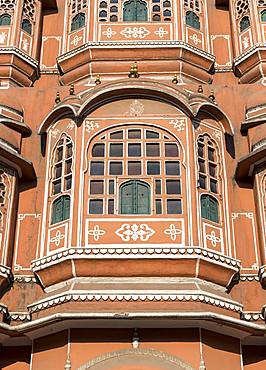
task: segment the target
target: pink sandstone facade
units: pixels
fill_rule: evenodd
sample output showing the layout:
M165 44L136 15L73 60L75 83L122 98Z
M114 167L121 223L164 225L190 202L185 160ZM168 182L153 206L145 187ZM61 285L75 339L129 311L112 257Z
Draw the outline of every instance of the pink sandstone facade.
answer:
M266 0L0 0L0 368L6 370L182 370L261 370L266 368L266 24Z

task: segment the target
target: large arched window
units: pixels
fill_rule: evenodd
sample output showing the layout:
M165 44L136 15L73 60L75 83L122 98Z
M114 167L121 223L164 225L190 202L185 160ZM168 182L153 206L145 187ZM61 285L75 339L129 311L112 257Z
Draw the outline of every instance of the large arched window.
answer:
M145 1L141 0L129 0L123 3L123 21L130 21L128 22L137 21L147 21L148 19L148 13L147 4Z
M11 15L7 14L2 14L0 17L0 26L6 26L11 24Z
M53 224L69 219L70 215L70 207L71 199L69 195L63 195L58 198L53 202L52 207L51 224Z
M78 14L72 19L71 26L71 31L75 31L85 26L85 22L86 18L84 13L80 13Z
M203 194L200 199L201 207L201 217L203 218L211 221L217 223L219 222L219 204L217 199L207 194Z
M111 130L94 138L89 150L89 181L88 185L89 201L88 210L89 214L151 214L155 215L166 214L182 214L183 205L181 179L180 149L176 139L161 129L145 126L125 126L121 128Z
M132 180L124 183L120 186L119 192L120 214L150 214L150 185L142 181L138 180Z
M186 14L186 23L187 25L192 27L198 30L200 30L200 21L199 17L195 12L191 11L187 11Z

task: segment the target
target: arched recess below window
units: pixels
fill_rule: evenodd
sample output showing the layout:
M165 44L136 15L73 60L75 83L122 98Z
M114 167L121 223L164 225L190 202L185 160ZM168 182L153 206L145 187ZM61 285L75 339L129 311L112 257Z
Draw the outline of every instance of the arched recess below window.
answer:
M250 27L250 20L248 16L244 16L240 21L240 32L242 32L246 30L246 29Z
M150 185L145 182L137 180L132 180L125 183L120 186L120 195L119 193L120 201L120 214L150 214Z
M85 20L86 18L84 13L80 13L78 14L72 19L71 26L71 31L75 31L85 26Z
M148 13L147 4L145 1L139 0L129 0L124 3L123 8L123 21L130 21L128 22L136 21L140 21L140 22L149 20L148 19Z
M0 17L0 26L7 26L11 24L11 15L7 14L2 14Z
M32 33L32 25L29 20L25 19L22 20L22 24L21 26L22 30L29 34L30 36Z
M59 223L60 222L69 219L70 215L70 209L71 199L69 195L64 195L62 196L61 196L54 201L52 205L52 209L51 224Z
M190 26L198 30L200 30L200 20L196 13L195 13L192 11L187 11L186 14L186 25Z
M207 194L203 194L200 199L201 207L201 217L208 220L213 221L211 222L219 223L219 204L217 199Z

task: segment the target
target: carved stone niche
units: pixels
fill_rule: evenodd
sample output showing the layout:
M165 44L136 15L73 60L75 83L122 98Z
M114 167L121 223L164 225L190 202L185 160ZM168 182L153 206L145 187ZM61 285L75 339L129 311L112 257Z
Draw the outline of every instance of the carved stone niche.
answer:
M88 43L69 52L63 55L58 58L58 66L61 73L60 84L67 85L74 82L88 81L88 70L90 70L92 75L97 75L99 72L103 78L111 78L115 75L120 78L128 75L130 68L130 60L139 61L139 73L144 77L152 76L153 78L169 75L169 81L176 72L183 82L195 82L210 83L212 80L212 72L214 64L214 56L201 50L179 41L172 41L168 46L160 45L152 45L140 47L139 44L123 45L123 42L118 42L112 47L99 43ZM159 59L154 60L154 54L161 56Z
M250 49L245 53L240 55L239 57L235 58L233 65L236 76L239 77L239 83L244 84L248 84L257 82L261 82L265 83L266 77L266 47L264 46L256 45Z

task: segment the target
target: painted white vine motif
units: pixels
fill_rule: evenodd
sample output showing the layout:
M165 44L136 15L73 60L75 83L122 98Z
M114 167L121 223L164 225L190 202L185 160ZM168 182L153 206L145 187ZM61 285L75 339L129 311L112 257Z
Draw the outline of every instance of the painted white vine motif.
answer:
M142 241L148 241L151 236L155 234L155 231L152 229L146 224L139 224L141 225L134 224L132 225L128 224L124 224L115 232L124 242L128 242L131 240L136 241L139 239Z

